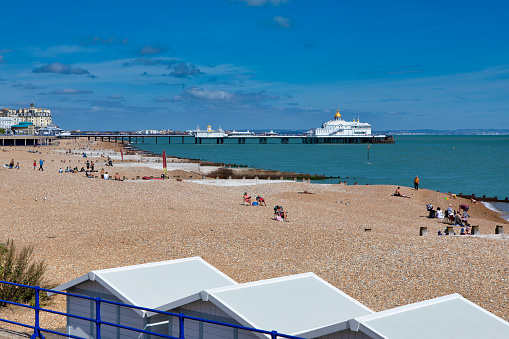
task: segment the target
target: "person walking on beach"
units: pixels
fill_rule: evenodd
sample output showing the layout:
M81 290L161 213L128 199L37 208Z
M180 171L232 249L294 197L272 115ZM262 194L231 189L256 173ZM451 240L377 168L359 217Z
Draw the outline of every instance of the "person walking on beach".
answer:
M94 170L94 164L92 160L90 164L91 172L95 171Z
M33 163L33 169L35 170L37 165L36 162L36 160L34 160Z
M87 160L86 164L87 170L87 172L90 168L90 161Z
M43 171L43 166L44 162L41 158L39 161L39 170L42 171Z
M419 189L419 179L417 175L414 180L414 189L417 190Z

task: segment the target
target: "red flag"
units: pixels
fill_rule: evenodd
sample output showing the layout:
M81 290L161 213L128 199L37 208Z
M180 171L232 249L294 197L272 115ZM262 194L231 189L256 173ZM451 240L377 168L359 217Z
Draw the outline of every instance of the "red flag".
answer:
M166 177L167 175L167 165L166 152L167 151L163 150L163 155L162 153L163 161L163 170Z

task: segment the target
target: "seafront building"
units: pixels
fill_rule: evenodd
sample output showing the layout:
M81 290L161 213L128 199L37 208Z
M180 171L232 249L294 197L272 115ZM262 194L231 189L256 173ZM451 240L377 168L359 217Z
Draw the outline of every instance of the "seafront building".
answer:
M187 130L186 132L196 137L197 138L223 138L227 135L226 134L222 129L220 126L218 130L212 130L211 125L208 125L206 130L200 130L199 126L197 126L197 129L193 130Z
M323 123L321 128L314 128L306 132L305 135L311 136L322 137L347 136L362 136L371 135L371 125L367 123L361 123L358 118L356 122L354 118L352 122L344 121L338 109L336 114L335 114L333 119Z
M22 121L19 117L5 114L7 115L3 116L5 115L0 116L0 129L7 131L11 130L11 129L13 125L17 125Z
M48 126L52 124L52 117L50 109L36 108L33 101L29 107L29 108L12 109L8 109L4 108L0 113L2 117L15 117L20 119L19 123L20 122L30 122L34 125L35 129ZM18 123L18 122L12 124L14 125Z

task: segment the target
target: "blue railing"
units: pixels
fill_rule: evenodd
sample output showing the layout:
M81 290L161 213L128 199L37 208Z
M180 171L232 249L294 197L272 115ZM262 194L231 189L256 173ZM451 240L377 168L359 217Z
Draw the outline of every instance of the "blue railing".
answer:
M40 338L44 339L43 331L45 332L69 338L81 339L85 338L70 334L62 333L45 328L40 326L40 312L44 312L88 321L95 324L96 335L95 339L101 339L101 326L104 325L132 331L144 334L165 338L176 339L185 339L184 326L184 321L187 319L205 323L213 324L231 328L260 333L270 335L271 339L281 338L298 339L304 339L299 337L283 334L276 331L268 331L226 323L200 318L189 316L182 313L174 313L156 310L148 308L125 304L99 298L95 298L86 296L47 289L36 286L29 286L0 280L0 284L5 284L25 288L33 289L35 293L35 306L0 299L0 303L4 303L34 310L34 325L26 324L10 320L0 318L0 322L3 322L31 329L34 331L30 339ZM177 337L154 332L113 323L101 320L101 304L108 304L171 316L179 319L179 336ZM90 318L40 307L40 291L44 292L68 296L95 301L95 318Z

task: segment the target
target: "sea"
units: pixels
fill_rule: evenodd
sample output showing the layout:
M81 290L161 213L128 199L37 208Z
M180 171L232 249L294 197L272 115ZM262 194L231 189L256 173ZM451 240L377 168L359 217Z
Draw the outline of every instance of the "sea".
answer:
M409 135L401 136L395 135L395 144L371 144L369 148L364 144L304 144L299 140L292 140L287 144L281 144L279 139L269 140L267 144L261 144L256 140L247 139L245 144L240 144L235 140L226 140L224 144L217 144L215 140L203 140L201 144L195 144L190 137L183 145L180 138L172 138L169 145L166 138L159 138L157 145L153 138L145 138L145 142L132 145L155 154L161 154L164 149L168 156L175 156L266 169L323 175L335 178L315 181L318 184L345 181L349 184L385 184L402 186L403 193L405 187L412 187L415 176L420 178L420 187L445 192L472 194L503 199L509 196L509 136L485 135L477 136ZM485 204L490 208L500 212L509 221L509 202Z

